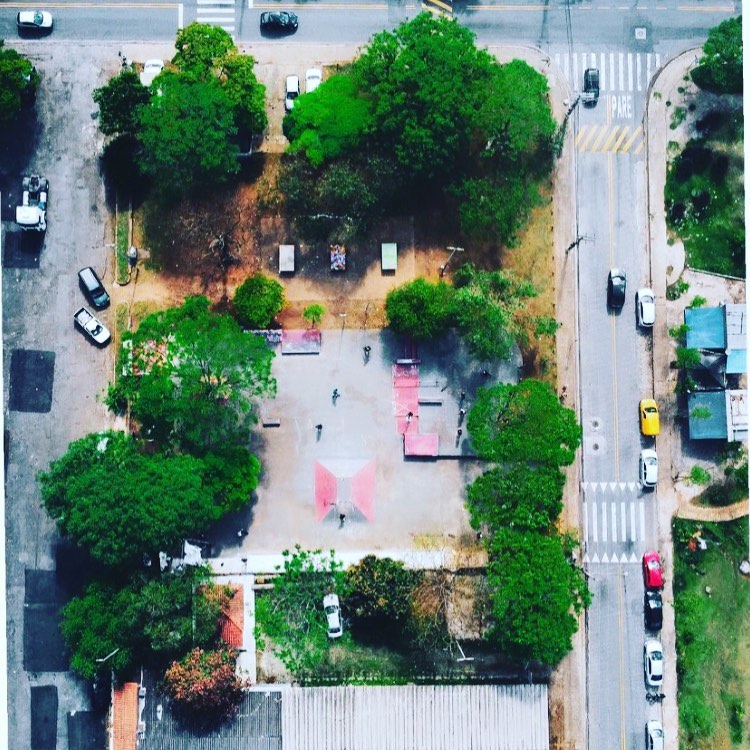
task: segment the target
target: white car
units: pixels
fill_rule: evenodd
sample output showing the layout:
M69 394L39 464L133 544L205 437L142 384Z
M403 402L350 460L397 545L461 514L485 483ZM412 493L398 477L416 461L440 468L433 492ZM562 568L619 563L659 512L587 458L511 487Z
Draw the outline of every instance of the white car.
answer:
M336 594L332 593L324 596L323 601L323 605L327 620L328 636L331 638L337 638L341 637L343 631L340 610L339 599Z
M652 449L643 449L640 454L639 463L639 476L642 486L651 488L656 486L658 474L658 457L656 451Z
M649 720L645 726L645 744L646 750L664 750L664 734L662 724L659 720Z
M655 320L655 297L652 289L648 288L640 288L636 294L636 305L638 324L643 327L653 327Z
M293 75L288 77L287 75L285 89L285 108L286 112L290 112L293 109L295 100L300 95L300 82L298 76Z
M156 77L161 73L164 68L164 61L160 59L152 59L146 61L140 74L140 81L143 86L150 86Z
M53 20L52 16L49 12L36 10L21 11L17 15L17 26L19 30L51 30L53 26Z
M318 68L311 68L306 71L305 81L306 83L305 89L306 93L310 93L318 87L322 81L322 70Z
M664 657L661 642L655 639L647 639L644 644L644 672L646 685L650 687L661 687L663 678L663 669Z

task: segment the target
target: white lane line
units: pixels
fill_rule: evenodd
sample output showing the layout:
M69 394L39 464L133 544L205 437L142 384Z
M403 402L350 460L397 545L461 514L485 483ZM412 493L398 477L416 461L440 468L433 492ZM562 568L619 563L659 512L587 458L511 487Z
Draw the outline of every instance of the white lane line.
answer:
M633 542L637 539L636 533L635 518L635 504L634 502L630 504L630 541Z
M607 542L608 529L607 524L607 505L606 501L602 503L602 542L605 543Z
M624 90L624 53L618 53L619 73L619 90L622 91Z
M614 72L615 68L614 57L614 53L610 53L609 58L610 73L609 77L610 83L610 88L613 92L615 89L615 74Z
M588 541L588 504L584 498L583 507L583 516L584 536L584 540Z
M621 534L622 540L621 538L622 543L627 541L627 535L626 512L626 505L623 500L620 505Z
M657 71L660 67L660 53L655 53L655 67Z
M628 66L628 91L633 91L633 54L629 52L627 56Z
M644 503L642 499L639 502L640 526L640 539L646 539L645 532L645 514Z
M591 503L592 517L593 543L598 543L598 521L597 504L595 501Z
M213 16L209 18L207 14L219 14L215 18L222 21L226 21L228 16L234 16L234 9L212 8L210 9L198 9L197 15L203 19L208 20L215 20Z
M646 53L646 86L650 85L651 77L651 73L652 53Z
M636 57L636 72L637 90L640 91L642 90L641 78L642 72L642 68L641 55L639 52Z
M600 56L601 83L601 90L606 92L606 62L605 53L601 53Z
M612 541L617 543L617 522L616 503L613 501L611 504L611 515L612 537Z

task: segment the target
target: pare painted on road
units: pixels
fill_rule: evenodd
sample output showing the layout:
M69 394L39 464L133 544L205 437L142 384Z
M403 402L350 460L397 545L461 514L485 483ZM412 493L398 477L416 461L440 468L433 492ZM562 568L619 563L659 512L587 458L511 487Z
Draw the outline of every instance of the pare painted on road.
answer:
M629 119L633 117L632 96L630 95L610 95L612 118L625 118Z

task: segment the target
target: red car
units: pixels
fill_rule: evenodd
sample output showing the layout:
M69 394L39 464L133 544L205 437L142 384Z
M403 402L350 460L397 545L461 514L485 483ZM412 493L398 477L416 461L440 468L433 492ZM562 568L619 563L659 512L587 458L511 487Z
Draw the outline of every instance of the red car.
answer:
M661 561L659 554L653 551L649 551L644 554L642 561L644 582L646 589L651 590L658 590L663 588L663 573Z

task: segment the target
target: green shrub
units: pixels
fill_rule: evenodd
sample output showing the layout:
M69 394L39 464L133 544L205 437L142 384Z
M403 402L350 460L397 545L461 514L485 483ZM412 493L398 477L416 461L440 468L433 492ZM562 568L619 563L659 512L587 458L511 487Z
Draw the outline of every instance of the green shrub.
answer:
M269 278L262 274L256 274L247 278L237 289L233 300L235 313L238 321L246 328L255 330L268 328L272 321L284 306L284 291L282 286L278 281Z

